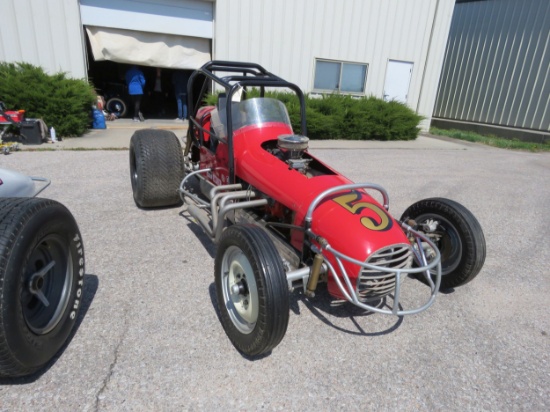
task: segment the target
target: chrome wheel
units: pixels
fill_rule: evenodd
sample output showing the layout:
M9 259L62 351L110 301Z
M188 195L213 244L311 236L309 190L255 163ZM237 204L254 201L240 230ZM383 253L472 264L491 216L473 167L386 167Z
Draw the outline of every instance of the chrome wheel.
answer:
M249 334L254 330L258 318L259 308L258 289L251 265L249 261L240 248L231 245L225 252L222 259L222 293L224 298L224 302L230 318L235 327L243 334Z

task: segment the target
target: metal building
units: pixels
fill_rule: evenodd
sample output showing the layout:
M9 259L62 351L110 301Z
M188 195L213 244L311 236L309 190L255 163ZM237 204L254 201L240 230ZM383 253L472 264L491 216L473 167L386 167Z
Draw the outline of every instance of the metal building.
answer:
M50 73L63 71L76 78L87 78L90 66L94 61L109 61L155 67L194 69L211 59L211 42L213 34L214 1L195 0L0 0L0 61L25 61L42 67Z
M0 0L0 61L15 62L26 62L42 67L50 73L65 72L76 78L83 78L87 77L82 28L80 21L80 11L78 2L71 0L46 0L42 1L20 0Z
M479 1L458 0L454 12L434 113L434 125L477 131L499 135L520 137L532 140L549 139L545 136L550 129L550 2L546 0L487 0Z
M154 67L193 69L210 59L250 61L260 63L269 70L297 84L307 93L344 93L359 96L372 95L387 99L400 100L425 117L421 127L427 130L432 115L443 58L455 0L139 0L0 0L2 12L0 16L0 61L26 61L43 67L50 72L64 71L77 78L86 78L94 64L103 60L122 64L131 63Z
M454 4L454 0L284 0L217 0L214 45L214 55L218 59L252 60L260 63L269 70L297 84L307 92L338 92L362 95L370 95L403 101L427 119L421 125L426 130L431 118L444 51Z

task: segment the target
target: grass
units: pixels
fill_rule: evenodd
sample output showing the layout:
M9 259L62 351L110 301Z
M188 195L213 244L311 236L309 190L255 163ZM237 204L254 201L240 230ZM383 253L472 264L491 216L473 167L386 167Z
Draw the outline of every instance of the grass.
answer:
M430 133L434 135L445 136L461 140L478 143L505 149L518 150L522 150L534 152L550 151L550 142L542 143L524 142L524 141L501 138L494 136L487 136L471 132L456 130L455 129L447 130L435 128L431 128Z

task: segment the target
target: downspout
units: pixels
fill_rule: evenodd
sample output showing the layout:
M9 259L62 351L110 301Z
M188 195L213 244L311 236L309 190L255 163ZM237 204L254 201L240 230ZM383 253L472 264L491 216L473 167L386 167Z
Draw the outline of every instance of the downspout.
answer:
M432 21L432 25L431 30L428 46L424 68L421 81L421 87L418 100L417 102L416 113L419 113L419 108L423 93L426 74L430 53L431 51L435 25L439 7L440 0L436 0L436 5Z
M213 19L212 26L212 30L211 49L211 59L209 59L213 61L216 60L215 54L216 40L216 36L217 16L217 12L216 14L217 6L218 2L216 0L212 5L212 13Z
M82 21L80 2L79 0L78 5L78 13L80 29L81 37L81 42L83 53L83 57L85 72L85 79L88 83L89 81L88 73L89 71L89 62L87 50L86 37L87 35L84 27Z

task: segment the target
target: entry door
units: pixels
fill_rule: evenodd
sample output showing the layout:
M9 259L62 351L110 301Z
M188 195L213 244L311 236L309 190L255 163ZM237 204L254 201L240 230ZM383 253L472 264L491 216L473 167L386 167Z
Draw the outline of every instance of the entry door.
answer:
M407 103L409 89L413 66L413 62L408 62L392 60L388 61L384 91L384 100L387 101L395 100L403 103Z

